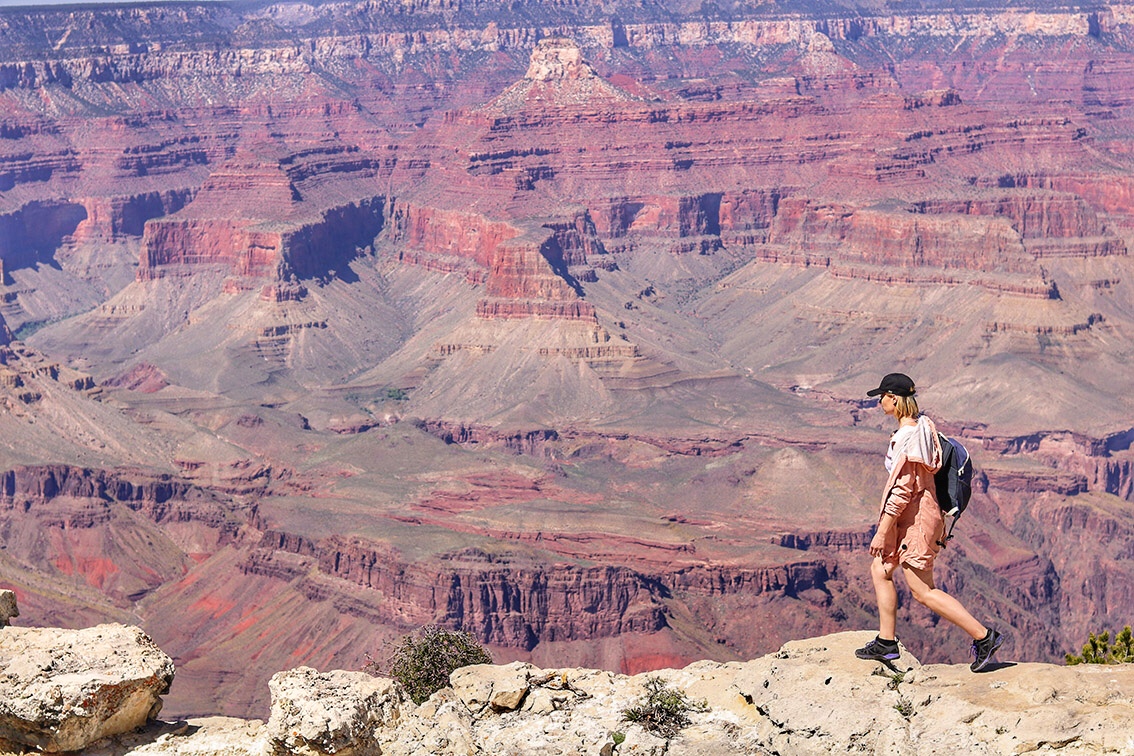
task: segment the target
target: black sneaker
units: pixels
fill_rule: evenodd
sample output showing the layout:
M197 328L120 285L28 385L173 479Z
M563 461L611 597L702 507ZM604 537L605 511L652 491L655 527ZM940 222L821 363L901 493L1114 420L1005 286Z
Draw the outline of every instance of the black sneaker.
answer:
M855 650L856 657L860 659L882 661L892 661L898 659L900 655L898 645L896 640L890 641L884 641L877 637L862 648Z
M970 666L971 671L978 672L986 667L995 653L1003 644L1004 636L995 630L991 628L984 639L973 641L970 652L974 659Z

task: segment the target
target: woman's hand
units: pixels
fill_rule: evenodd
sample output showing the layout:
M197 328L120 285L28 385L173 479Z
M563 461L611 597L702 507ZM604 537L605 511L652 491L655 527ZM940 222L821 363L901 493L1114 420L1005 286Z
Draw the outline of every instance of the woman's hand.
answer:
M877 531L873 537L869 548L871 556L876 557L880 557L884 555L886 546L887 534L881 531Z

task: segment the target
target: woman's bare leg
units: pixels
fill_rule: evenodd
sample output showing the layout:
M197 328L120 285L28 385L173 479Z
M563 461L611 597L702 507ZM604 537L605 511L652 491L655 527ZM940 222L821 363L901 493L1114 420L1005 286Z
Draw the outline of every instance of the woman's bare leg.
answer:
M897 594L893 581L894 565L884 563L881 558L875 557L871 565L871 575L875 591L879 615L879 632L878 637L884 640L891 640L896 639L896 616L898 601Z
M923 570L902 564L907 583L915 600L956 625L965 631L975 640L984 639L989 629L973 617L958 600L934 586L932 569Z

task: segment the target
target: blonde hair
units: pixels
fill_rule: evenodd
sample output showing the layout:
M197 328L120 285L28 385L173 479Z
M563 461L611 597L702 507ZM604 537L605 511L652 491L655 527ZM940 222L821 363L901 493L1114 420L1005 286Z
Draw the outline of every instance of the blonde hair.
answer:
M895 402L895 415L898 420L908 417L912 419L917 419L919 415L919 408L916 400L914 396L909 396L905 397L892 394Z

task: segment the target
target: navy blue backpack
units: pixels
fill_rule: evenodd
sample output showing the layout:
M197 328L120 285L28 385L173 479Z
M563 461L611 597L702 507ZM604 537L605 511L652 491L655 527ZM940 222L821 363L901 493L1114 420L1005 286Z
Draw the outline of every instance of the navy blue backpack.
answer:
M968 506L972 491L973 468L968 451L961 442L938 433L942 451L942 466L935 474L935 484L938 503L944 515L952 516L953 520L943 541L938 541L938 545L944 548L947 542L953 538L953 530L959 518Z

